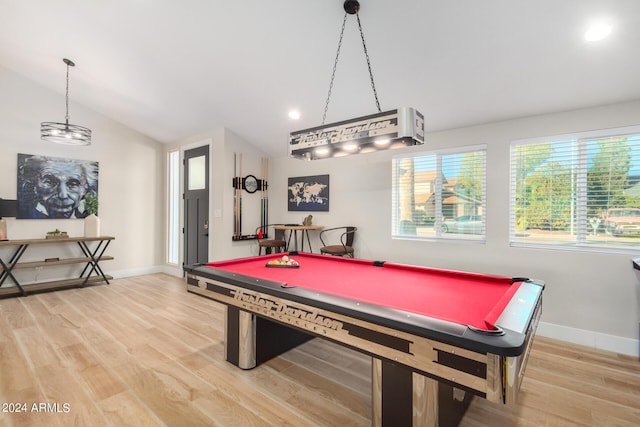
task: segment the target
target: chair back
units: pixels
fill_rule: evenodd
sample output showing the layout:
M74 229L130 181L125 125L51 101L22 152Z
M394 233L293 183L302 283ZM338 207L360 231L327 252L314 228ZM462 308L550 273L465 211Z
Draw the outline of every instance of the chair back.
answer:
M321 254L326 254L338 256L345 256L354 257L354 250L353 245L355 237L355 232L357 231L357 227L353 226L344 226L340 227L336 227L322 230L319 236L323 246L320 250ZM325 242L325 239L329 240L329 235L334 236L338 229L343 232L340 235L339 241L333 244Z
M347 226L346 229L345 233L341 236L341 241L343 237L344 239L343 244L346 246L352 247L354 242L356 227L352 226Z

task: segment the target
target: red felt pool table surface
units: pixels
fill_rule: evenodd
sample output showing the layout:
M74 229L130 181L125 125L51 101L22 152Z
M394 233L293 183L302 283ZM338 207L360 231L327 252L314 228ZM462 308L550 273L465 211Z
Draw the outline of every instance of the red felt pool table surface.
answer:
M375 266L373 261L299 253L289 256L299 263L299 268L269 268L265 266L269 260L282 258L283 254L278 254L208 263L208 267L279 283L291 287L296 287L376 305L414 313L484 330L494 330L496 322L522 282L506 277L389 263L384 263L382 267Z

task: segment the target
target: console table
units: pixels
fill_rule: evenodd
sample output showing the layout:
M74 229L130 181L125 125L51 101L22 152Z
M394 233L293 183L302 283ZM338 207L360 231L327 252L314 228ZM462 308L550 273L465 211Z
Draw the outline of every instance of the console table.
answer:
M16 247L8 261L3 260L0 253L0 298L12 296L24 296L29 293L83 286L89 283L104 282L108 283L113 277L105 274L99 264L103 260L113 260L113 257L104 255L109 244L115 237L102 236L104 237L74 237L51 239L29 239L0 241L0 248L7 247ZM20 283L13 274L14 270L46 267L69 264L82 264L86 264L78 277L61 280L47 281L25 284ZM37 261L20 262L20 260L29 247L33 245L42 245L55 248L68 243L76 243L82 252L83 257L61 259L52 254L52 257ZM16 286L3 286L9 278Z

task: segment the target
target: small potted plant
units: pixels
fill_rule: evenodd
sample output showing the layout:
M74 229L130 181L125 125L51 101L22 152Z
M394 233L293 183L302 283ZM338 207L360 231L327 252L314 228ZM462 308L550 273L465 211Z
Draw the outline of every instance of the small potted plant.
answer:
M88 193L83 197L84 203L84 210L87 214L88 215L96 215L98 210L98 196L92 193Z
M100 220L97 216L98 206L98 198L96 194L91 193L87 193L83 198L84 202L84 211L87 215L85 216L84 223L84 233L85 237L96 237L100 236Z

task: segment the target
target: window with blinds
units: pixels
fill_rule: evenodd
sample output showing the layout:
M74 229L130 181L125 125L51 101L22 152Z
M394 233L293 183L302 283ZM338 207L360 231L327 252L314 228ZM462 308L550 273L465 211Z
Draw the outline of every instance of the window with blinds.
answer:
M392 236L421 239L463 239L484 241L485 237L486 177L486 146L474 146L452 150L396 156L392 160Z
M550 138L512 142L511 149L510 240L512 245L535 245L569 247L599 250L606 248L640 249L640 127L613 129Z

